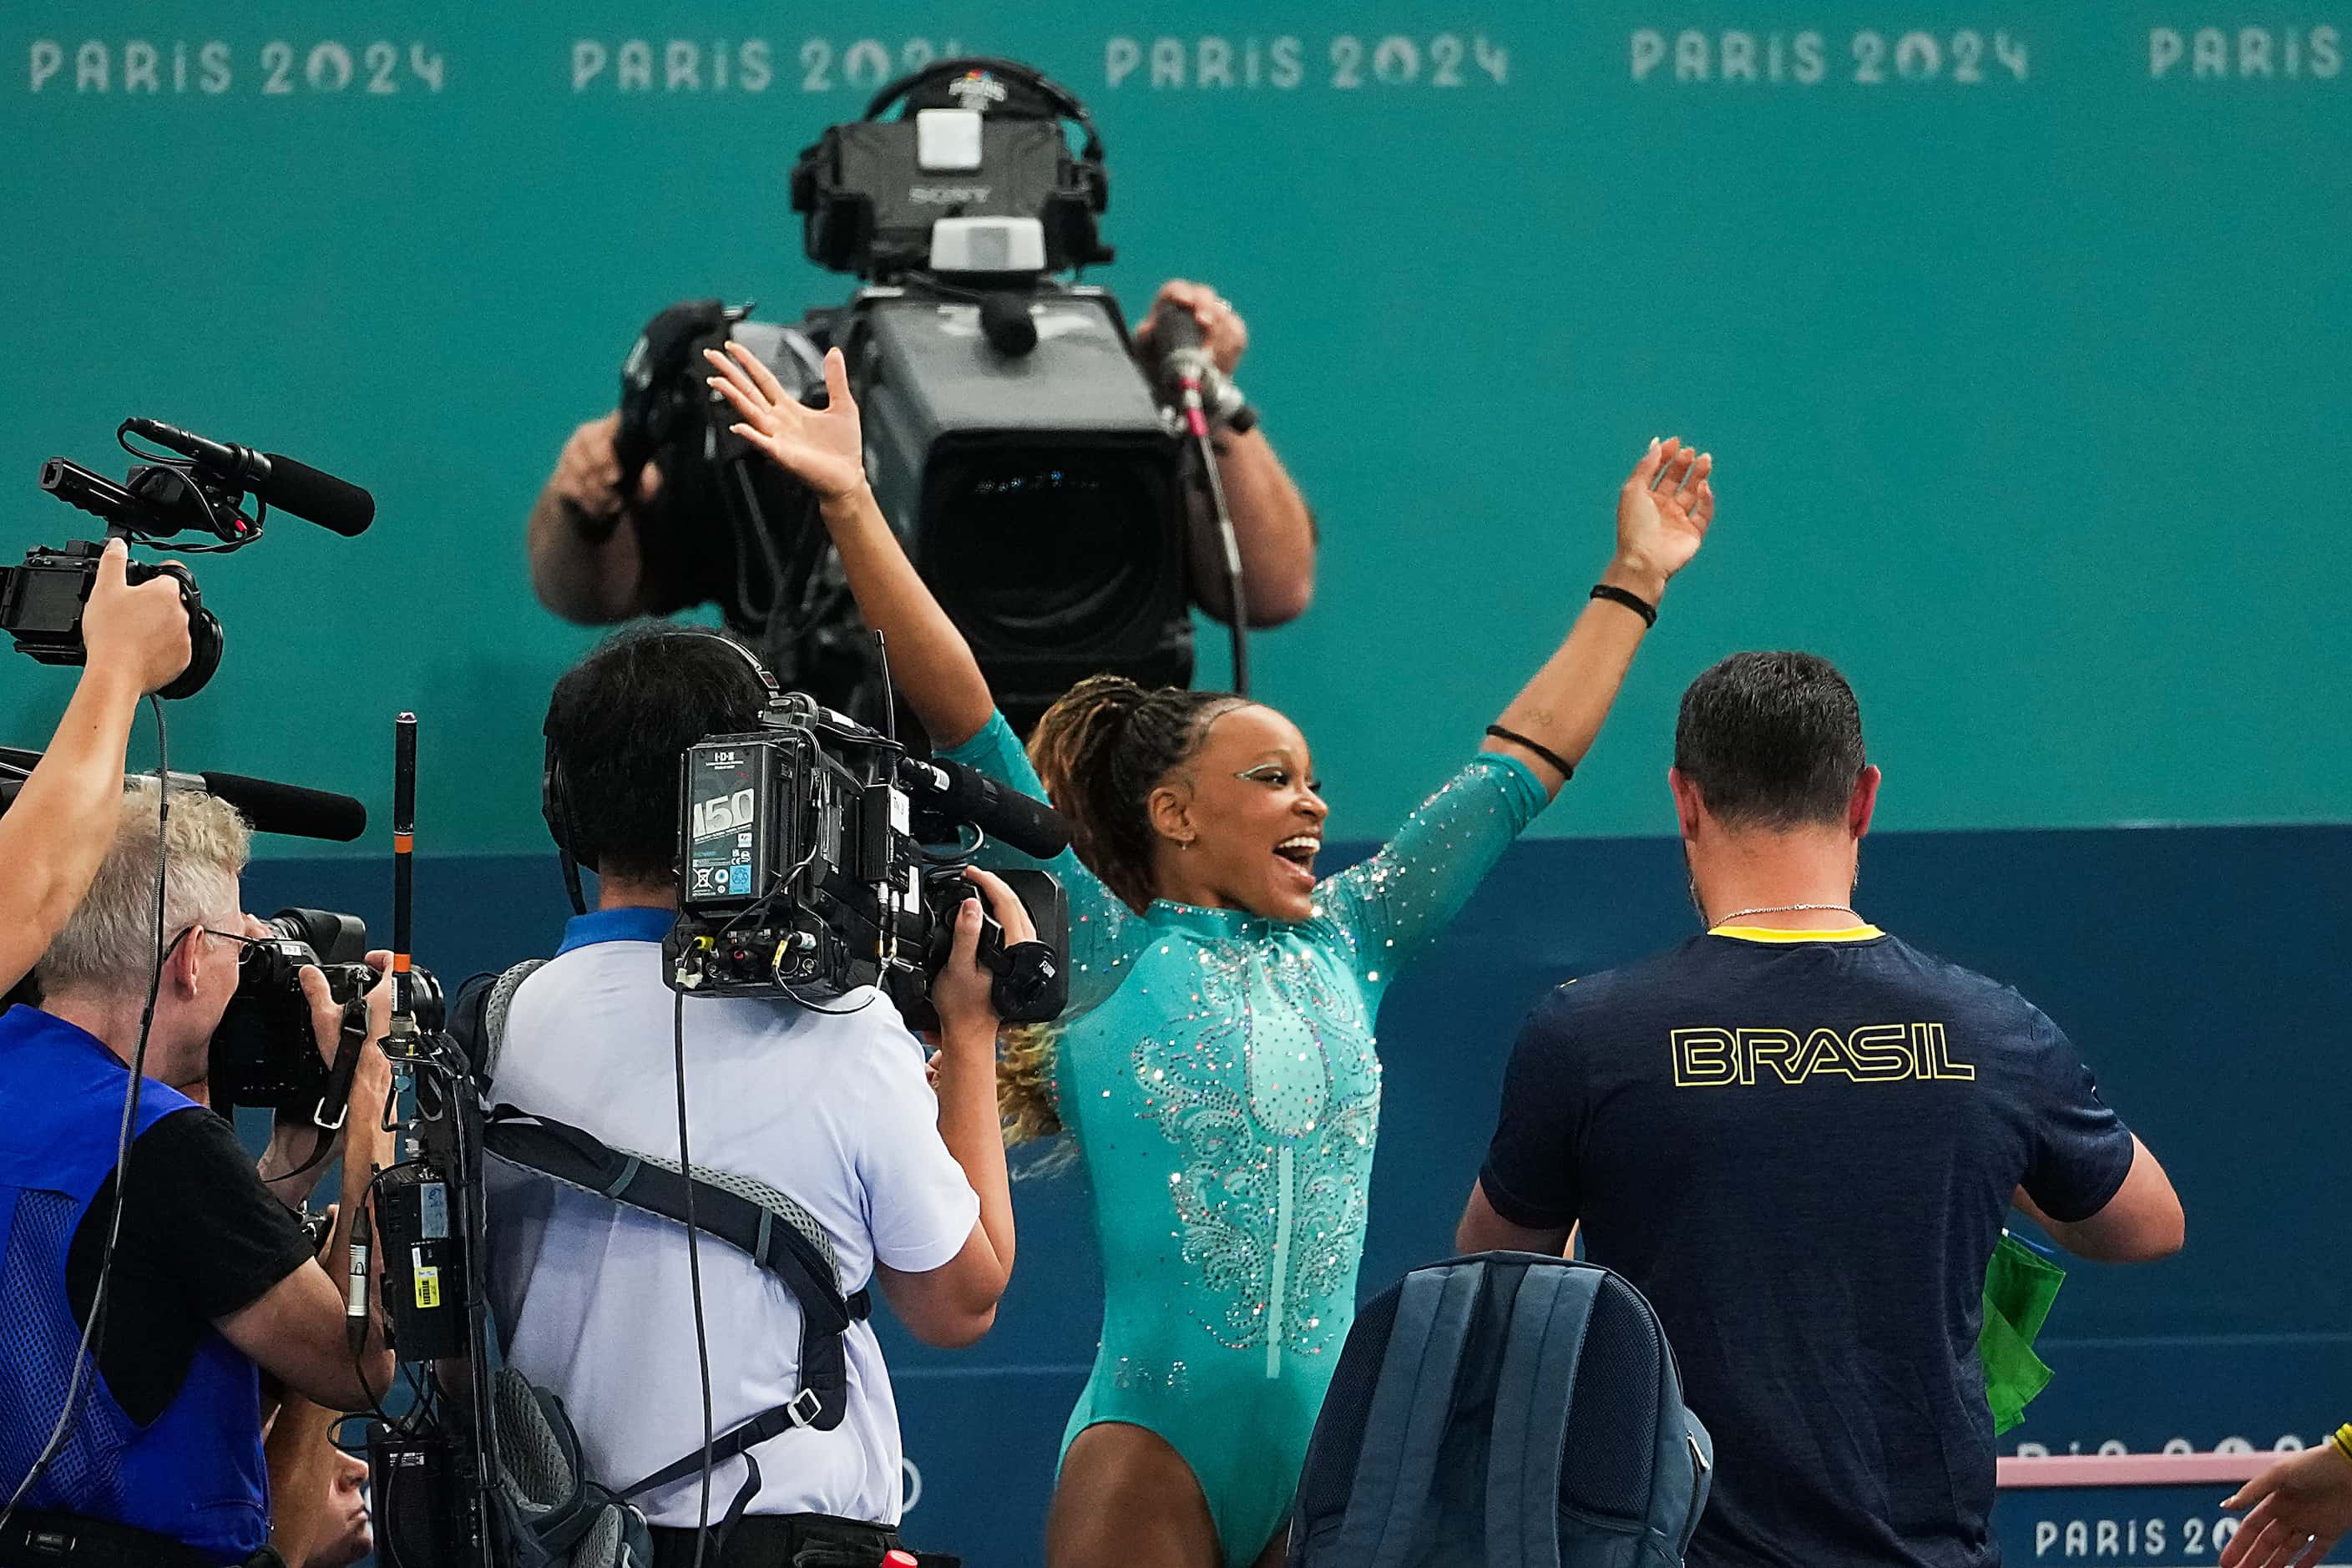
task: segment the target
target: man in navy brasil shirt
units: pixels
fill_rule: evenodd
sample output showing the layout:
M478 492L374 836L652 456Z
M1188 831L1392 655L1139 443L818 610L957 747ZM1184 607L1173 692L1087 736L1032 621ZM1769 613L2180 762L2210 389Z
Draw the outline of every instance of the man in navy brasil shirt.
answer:
M1706 934L1637 963L1561 985L1527 1022L1507 1072L1499 1125L1458 1231L1459 1248L1560 1252L1580 1223L1588 1258L1626 1275L1654 1303L1680 1359L1688 1403L1717 1440L1713 1497L1687 1557L1693 1568L1990 1567L2000 1555L1990 1531L1995 1435L1977 1347L1987 1266L2013 1203L2074 1253L2107 1261L2153 1260L2181 1247L2183 1216L2165 1172L2108 1107L2065 1035L2015 991L1914 949L1848 908L1880 776L1864 759L1858 704L1834 668L1803 653L1736 655L1700 676L1683 698L1670 782Z

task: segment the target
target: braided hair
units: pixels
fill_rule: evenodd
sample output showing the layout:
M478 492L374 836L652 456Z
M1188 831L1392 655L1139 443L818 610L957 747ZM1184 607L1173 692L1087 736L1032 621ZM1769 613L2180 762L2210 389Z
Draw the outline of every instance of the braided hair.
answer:
M1192 759L1214 719L1248 702L1233 693L1143 686L1120 676L1096 676L1072 688L1044 713L1028 744L1029 754L1050 801L1067 821L1077 858L1118 898L1139 914L1151 903L1157 834L1149 811L1150 797L1169 773ZM1053 1136L1064 1130L1053 1102L1056 1026L1033 1026L1009 1029L1000 1061L998 1102L1008 1144Z

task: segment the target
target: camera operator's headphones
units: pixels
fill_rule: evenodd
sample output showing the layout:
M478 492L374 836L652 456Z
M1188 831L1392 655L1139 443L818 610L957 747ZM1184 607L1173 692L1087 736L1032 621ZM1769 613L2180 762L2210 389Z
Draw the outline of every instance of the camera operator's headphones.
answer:
M558 849L567 890L575 913L587 913L579 868L597 869L596 847L581 840L572 813L566 772L552 729L553 701L543 727L542 817ZM719 644L740 658L766 693L758 723L761 728L785 728L797 710L765 665L746 645L717 629L687 626L668 628L656 636L710 640Z
M858 121L829 127L816 142L803 151L790 177L793 210L804 214L804 251L810 259L832 271L856 272L875 237L877 216L873 196L840 182L842 142L879 119L892 105L948 79L1002 78L998 113L1007 119L1069 121L1081 130L1085 140L1076 160L1064 155L1040 216L1056 267L1108 263L1115 253L1101 243L1097 218L1108 205L1109 179L1101 136L1086 106L1074 93L1031 66L1000 57L965 56L937 61L881 88L870 100Z

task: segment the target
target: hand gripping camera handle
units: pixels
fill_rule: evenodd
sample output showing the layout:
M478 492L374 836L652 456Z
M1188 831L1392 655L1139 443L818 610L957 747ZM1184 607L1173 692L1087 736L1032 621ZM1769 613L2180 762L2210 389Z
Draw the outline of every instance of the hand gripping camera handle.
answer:
M1205 436L1210 426L1223 426L1236 434L1246 434L1256 423L1257 414L1209 353L1199 321L1188 308L1172 302L1162 304L1150 318L1151 335L1160 353L1160 376L1184 415L1192 435Z

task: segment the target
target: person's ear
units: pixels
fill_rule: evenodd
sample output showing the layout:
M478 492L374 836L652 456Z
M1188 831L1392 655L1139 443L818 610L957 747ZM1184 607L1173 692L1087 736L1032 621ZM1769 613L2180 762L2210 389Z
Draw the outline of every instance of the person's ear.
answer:
M1191 815L1192 792L1189 786L1171 782L1155 787L1147 800L1147 811L1155 833L1161 838L1180 847L1190 847L1199 835Z
M202 988L202 973L205 944L215 940L200 929L191 929L171 951L165 967L165 977L173 994L183 1000L195 1000Z
M1680 773L1678 768L1670 766L1667 774L1669 789L1675 804L1681 836L1686 841L1695 838L1700 831L1705 809L1696 784Z
M1848 808L1848 827L1856 841L1866 836L1870 828L1882 780L1881 771L1874 765L1866 765L1858 776Z

